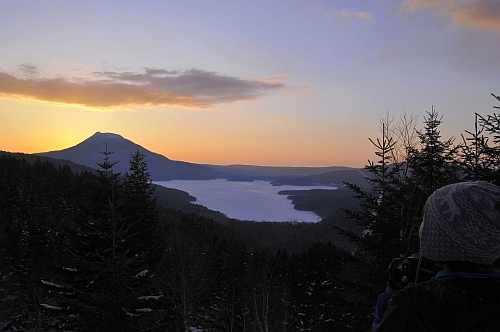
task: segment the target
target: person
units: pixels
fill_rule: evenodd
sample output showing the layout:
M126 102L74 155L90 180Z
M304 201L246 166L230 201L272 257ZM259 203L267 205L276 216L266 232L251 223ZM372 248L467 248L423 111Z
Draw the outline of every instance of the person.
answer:
M419 229L421 258L425 258L439 263L444 268L428 281L408 284L404 289L393 292L382 319L373 330L377 332L396 331L400 332L409 331L500 331L500 272L494 267L494 263L500 256L500 187L484 181L477 181L452 184L438 189L427 199L424 209L423 221Z
M387 268L387 273L389 278L387 282L388 285L383 293L379 294L375 308L374 319L370 330L372 330L379 325L387 308L393 292L404 288L411 282L415 282L418 277L418 281L430 280L438 271L437 268L440 267L433 262L423 258L421 259L420 255L419 253L413 254L408 257L404 257L394 258Z

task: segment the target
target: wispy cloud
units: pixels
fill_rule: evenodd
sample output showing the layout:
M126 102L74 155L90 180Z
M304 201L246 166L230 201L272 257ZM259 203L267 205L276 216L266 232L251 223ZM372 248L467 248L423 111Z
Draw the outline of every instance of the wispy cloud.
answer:
M410 12L413 12L419 9L424 8L438 8L446 6L451 6L456 5L459 3L464 3L468 1L466 0L405 0L402 4L402 8Z
M453 21L459 25L467 25L476 28L496 30L500 32L500 2L496 1L478 1L469 6L453 11Z
M374 15L375 14L365 11L361 11L357 12L355 11L351 11L347 9L340 11L327 13L325 16L329 18L341 18L346 21L350 21L353 19L365 20L369 20L373 19Z
M240 78L227 76L218 73L194 69L183 71L171 71L162 69L148 68L140 72L129 72L107 71L91 73L90 78L59 78L41 77L40 72L37 67L27 64L22 64L18 73L0 72L0 97L7 97L12 96L48 102L79 105L100 108L116 108L140 105L151 107L162 106L172 106L192 108L210 108L218 104L257 99L268 94L273 90L282 88L286 85L279 79L248 80Z
M450 16L455 26L466 26L474 28L492 30L500 32L500 2L497 0L405 0L402 5L402 9L411 13L419 9L426 8L432 10L438 15Z
M23 74L27 76L33 77L39 74L39 71L37 67L29 64L21 64L19 67L19 71Z

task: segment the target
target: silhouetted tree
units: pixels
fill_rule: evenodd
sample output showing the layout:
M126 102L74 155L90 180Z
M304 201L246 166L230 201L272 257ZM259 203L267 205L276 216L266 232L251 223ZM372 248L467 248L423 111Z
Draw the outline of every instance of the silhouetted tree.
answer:
M474 131L472 132L466 130L467 138L462 134L463 143L459 149L459 154L461 165L463 168L463 174L462 176L464 180L475 181L482 180L489 181L493 181L493 175L498 164L495 159L494 155L496 154L493 148L489 146L489 137L485 135L485 128L479 124L479 118L485 119L479 116L476 112L475 116Z
M412 201L414 190L403 170L405 163L401 162L394 162L393 153L394 147L397 143L392 135L387 134L387 128L383 124L381 139L374 140L370 139L376 150L375 154L380 158L377 163L370 161L365 168L370 174L367 178L372 188L365 188L352 184L346 184L354 193L354 197L360 201L360 208L353 210L345 210L346 214L355 224L357 228L353 230L348 230L336 227L340 232L356 244L356 254L373 267L379 270L394 257L412 251L417 244L414 236L415 230L418 226L418 221L414 218L416 206Z
M159 254L157 246L158 238L156 232L156 228L158 220L158 214L156 202L156 198L154 195L154 187L147 166L144 155L138 150L131 156L129 172L125 173L123 184L123 197L124 201L123 214L124 222L130 225L129 233L133 238L133 246L130 250L147 258L146 264L154 264L159 258Z
M133 204L125 199L125 187L118 173L113 173L113 166L117 163L110 161L111 152L106 149L102 153L105 159L99 165L98 174L85 190L89 197L85 207L85 212L76 218L69 229L71 240L65 249L70 262L61 273L61 279L46 286L60 288L60 308L70 308L61 309L59 315L65 315L67 324L84 330L101 331L136 331L143 327L143 320L148 320L149 313L153 311L142 299L149 294L150 275L147 263L147 251L143 248L150 248L154 244L141 242L147 236L140 236L141 229L136 225L143 220L142 215L151 214L151 211L142 210L143 206L137 208L133 215L127 216L128 209L126 203ZM151 227L143 230L151 237Z
M411 173L411 178L413 183L418 186L422 193L422 198L423 202L432 192L445 185L457 182L461 179L461 170L457 162L457 153L458 147L453 145L454 141L453 137L443 142L439 129L442 122L442 117L439 117L438 112L433 108L428 112L424 122L425 126L423 131L418 132L420 140L420 148L410 152L410 157L408 161Z
M476 113L476 126L480 125L479 133L481 136L477 137L471 134L472 147L472 151L465 151L469 154L464 153L464 161L469 168L475 167L476 173L476 177L496 184L500 184L500 169L498 165L500 165L500 114L494 113L484 117ZM492 95L496 100L500 101L500 97L493 94ZM500 106L492 106L497 109L500 109ZM471 166L469 159L470 159L474 162ZM475 156L472 152L476 152Z

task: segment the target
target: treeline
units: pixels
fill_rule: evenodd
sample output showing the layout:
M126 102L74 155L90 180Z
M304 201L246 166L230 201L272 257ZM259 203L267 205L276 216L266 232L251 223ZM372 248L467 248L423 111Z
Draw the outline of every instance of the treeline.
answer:
M69 167L38 160L33 163L7 155L0 157L0 331L304 331L349 331L363 327L369 319L372 302L363 267L354 257L339 251L330 243L318 243L303 252L290 254L283 250L275 251L247 240L233 231L209 219L175 210L162 208L157 204L144 156L139 152L131 155L129 172L122 175L113 172L112 152L103 151L103 160L97 173L75 172Z

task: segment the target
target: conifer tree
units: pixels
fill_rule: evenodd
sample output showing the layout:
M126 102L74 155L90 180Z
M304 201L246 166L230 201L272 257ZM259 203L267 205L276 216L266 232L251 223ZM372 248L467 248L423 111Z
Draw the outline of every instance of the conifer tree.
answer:
M149 174L144 154L138 150L131 156L130 163L130 170L125 174L123 184L124 206L124 217L130 225L129 233L133 238L134 245L133 251L139 254L144 259L148 256L147 263L152 264L159 259L159 255L157 243L157 228L158 214L154 192L154 186Z
M415 232L419 222L415 217L415 211L416 207L412 200L414 189L409 182L403 170L405 163L394 161L393 149L397 143L393 136L389 134L387 127L382 124L382 139L370 140L376 149L375 155L380 159L376 162L370 161L365 168L370 174L367 178L371 186L370 188L363 188L357 185L346 183L347 187L354 192L354 197L360 201L360 209L352 210L345 210L348 217L358 226L352 230L346 230L339 227L335 227L339 232L347 237L356 244L356 254L375 269L376 273L380 273L392 258L413 251L416 246Z
M489 138L485 132L485 127L480 125L479 118L483 121L486 120L476 113L475 115L474 132L469 131L465 131L468 137L462 136L463 143L459 149L459 154L461 165L463 168L463 174L462 176L464 180L475 181L479 180L492 181L494 172L498 164L495 152L493 148L489 146Z
M144 265L144 252L138 251L141 246L135 241L136 234L132 229L138 221L127 217L126 201L124 191L125 186L117 173L113 173L113 166L117 163L110 160L112 153L105 148L103 162L98 164L100 168L89 189L90 197L87 213L81 215L79 220L75 221L71 230L72 240L66 249L71 258L71 264L64 271L63 281L55 284L63 288L61 308L71 308L60 311L67 316L66 323L79 329L97 331L136 331L141 329L149 319L149 313L153 310L143 301L147 287L150 272Z
M417 131L420 142L420 147L405 143L405 149L408 160L398 161L393 158L394 150L397 144L392 131L383 124L382 129L382 139L370 140L376 149L375 153L380 160L376 163L370 161L365 168L370 174L368 178L371 188L365 189L355 185L347 184L360 202L360 208L356 210L346 210L347 216L353 220L358 227L358 230L344 230L337 227L341 233L345 235L357 245L356 252L380 272L384 269L393 257L414 253L418 251L418 239L415 234L421 221L421 213L425 200L429 194L441 186L459 181L461 170L456 161L456 155L457 147L453 146L453 138L442 142L439 130L441 119L433 107L424 122L425 126L423 131Z
M479 145L481 154L477 158L482 157L476 165L477 169L482 173L479 174L482 180L490 181L496 184L500 184L500 158L500 114L494 113L484 117L476 113L476 119L479 124L482 135L478 140L473 136L472 138L474 146ZM500 102L500 96L493 94L491 95ZM492 106L496 109L500 109L500 106Z
M437 189L445 185L460 181L461 170L457 162L457 153L458 147L453 145L454 141L453 137L443 142L439 129L442 122L442 117L439 117L438 113L433 107L430 112L427 112L427 116L424 121L425 126L423 131L419 131L418 134L420 141L420 149L411 151L408 162L411 172L411 178L414 184L421 190L422 194L421 200L424 201L433 192Z

